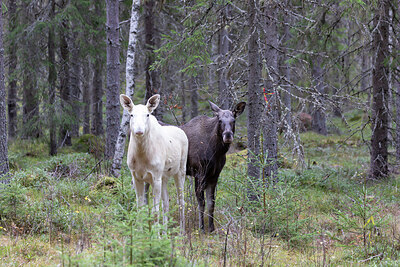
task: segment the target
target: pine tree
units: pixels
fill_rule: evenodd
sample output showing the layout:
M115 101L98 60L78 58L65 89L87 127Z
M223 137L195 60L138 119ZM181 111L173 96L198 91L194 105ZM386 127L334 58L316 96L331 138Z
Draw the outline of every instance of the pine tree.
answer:
M4 78L4 59L3 26L3 2L4 1L0 0L0 181L3 182L3 176L9 172L8 151L7 131L6 112L6 92Z

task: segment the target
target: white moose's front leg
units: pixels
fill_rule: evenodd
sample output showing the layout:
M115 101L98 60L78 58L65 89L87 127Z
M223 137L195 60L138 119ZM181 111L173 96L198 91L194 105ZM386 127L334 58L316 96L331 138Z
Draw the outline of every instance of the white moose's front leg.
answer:
M153 197L154 201L153 202L153 206L152 210L153 214L156 214L156 221L159 222L159 207L161 198L162 182L161 175L156 175L158 176L154 177L153 183L152 188L153 186Z
M132 178L133 176L132 183L133 181L133 186L135 190L137 201L137 207L139 208L145 205L145 189L144 191L145 186L144 182L136 179L135 178L132 172Z

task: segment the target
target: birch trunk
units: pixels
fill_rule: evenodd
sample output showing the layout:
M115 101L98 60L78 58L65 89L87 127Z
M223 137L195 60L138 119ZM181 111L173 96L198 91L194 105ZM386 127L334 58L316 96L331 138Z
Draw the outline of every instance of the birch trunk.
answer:
M137 41L137 31L139 18L139 14L140 0L133 0L132 5L130 24L129 40L127 52L126 69L126 90L125 94L132 98L134 93L135 85L135 52ZM116 144L112 167L112 174L116 177L120 177L120 172L122 160L124 153L126 138L128 132L129 126L130 117L128 112L124 109Z

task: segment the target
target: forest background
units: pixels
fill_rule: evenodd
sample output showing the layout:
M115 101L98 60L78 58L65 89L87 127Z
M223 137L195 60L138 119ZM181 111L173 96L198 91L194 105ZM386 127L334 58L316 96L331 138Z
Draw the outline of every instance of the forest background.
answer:
M324 1L236 1L114 0L100 1L78 0L1 0L1 11L0 73L0 170L3 186L0 196L0 257L5 263L72 264L177 265L263 265L304 263L322 265L352 263L397 265L400 247L399 175L397 170L400 160L399 1ZM155 93L161 94L161 103L155 114L158 119L177 126L202 113L211 114L208 99L228 110L240 101L247 101L246 112L237 120L235 140L218 188L217 211L218 230L211 236L197 232L196 209L191 178L187 183L188 232L182 236L175 234L176 225L172 222L162 242L157 238L157 227L151 227L151 214L135 208L135 197L130 187L130 176L123 159L126 142L126 123L119 102L119 93L132 95L135 103L142 103Z

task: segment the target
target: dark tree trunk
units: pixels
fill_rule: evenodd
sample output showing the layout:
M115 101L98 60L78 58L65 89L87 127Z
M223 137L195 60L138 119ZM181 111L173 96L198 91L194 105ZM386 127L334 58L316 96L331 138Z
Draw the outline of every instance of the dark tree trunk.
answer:
M8 49L9 56L9 60L8 77L9 81L8 86L8 135L10 139L16 136L17 128L17 80L16 76L17 64L17 42L12 38ZM9 15L9 20L8 27L10 32L12 32L16 29L17 25L16 12L16 0L9 0L9 5L8 9Z
M248 176L252 182L248 188L248 196L250 200L257 200L257 195L256 188L260 187L260 171L258 159L261 150L260 145L260 118L263 111L261 84L261 75L259 45L259 34L257 28L257 20L258 0L249 0L249 29L251 35L248 44L248 63L249 67L248 90L248 108L247 112L248 116L247 124L248 144L248 155L249 159L248 164Z
M4 57L3 34L3 15L2 11L3 4L2 0L0 0L0 182L9 182L3 178L9 172L8 151L7 130L6 107L6 92L4 78Z
M72 110L73 119L71 122L71 136L75 137L79 136L79 132L80 112L81 114L80 108L81 86L81 62L78 60L81 58L78 41L78 32L73 31L71 41L69 46L70 48L70 53L71 57L70 62L70 99Z
M49 98L48 113L49 126L50 136L50 149L49 154L52 156L57 154L57 147L56 124L55 118L56 82L56 74L57 76L56 70L55 63L56 65L55 59L54 28L50 24L48 35L48 54L49 70L48 77L49 89L48 94ZM55 0L50 1L50 6L51 4L49 17L51 20L54 18L55 8Z
M367 94L367 99L366 104L369 108L370 107L371 99L371 89L369 88L370 86L370 75L369 68L370 70L369 62L369 58L368 53L365 48L364 50L363 48L361 62L362 75L360 83L360 91L362 92L366 92Z
M378 7L375 14L374 23L376 29L373 36L373 49L376 56L375 62L372 74L373 98L372 107L372 126L371 149L370 177L374 179L379 179L387 176L389 172L388 165L388 112L387 108L388 102L388 94L389 86L388 77L389 71L386 60L389 55L389 11L390 3L388 0L378 1Z
M277 144L278 139L277 132L278 110L277 99L278 97L276 87L273 80L277 80L276 74L278 70L278 57L276 48L278 47L278 38L276 22L276 7L274 3L265 5L265 21L263 21L264 33L264 39L266 43L264 46L264 56L265 66L269 75L265 78L264 84L267 95L268 106L266 108L266 116L264 121L262 121L263 145L263 153L264 159L263 174L264 180L263 182L266 186L267 179L272 183L276 182L278 169L277 162L278 157Z
M181 73L179 77L180 77L179 85L181 90L181 97L182 115L182 123L185 123L187 119L187 115L186 100L186 94L184 78L185 77L183 73Z
M83 109L83 134L89 134L90 132L90 121L91 99L91 93L92 83L90 67L89 59L87 57L84 61L83 66L83 72L82 89L83 97L82 95Z
M233 102L233 98L230 89L228 73L227 64L228 58L228 54L230 50L230 38L228 29L229 27L228 22L230 15L230 11L231 7L228 2L221 11L220 20L221 29L219 33L219 39L218 76L219 98L219 104L222 109L231 109Z
M102 98L103 94L103 81L102 77L103 73L103 61L101 55L97 55L94 62L93 70L93 74L92 107L92 128L91 132L97 136L104 134L103 121L103 102Z
M196 78L192 77L191 76L189 83L190 81L189 89L190 87L191 95L190 99L191 101L191 118L198 116L198 94L196 82Z
M312 76L314 81L314 85L316 89L314 99L314 103L312 115L312 127L314 131L318 133L323 135L327 135L326 120L324 109L323 110L324 103L325 87L323 79L322 59L318 56L316 56L313 61L312 68Z
M120 119L120 106L119 102L120 82L120 69L119 52L120 48L119 37L119 0L106 0L107 20L106 24L107 42L107 89L106 118L106 144L105 155L107 159L111 159L114 157L115 147L118 134Z
M72 109L70 102L70 83L69 60L69 50L67 38L69 28L67 22L63 21L60 28L60 57L60 84L61 108L62 116L64 117L63 122L60 126L60 139L59 143L63 145L72 146L71 137L70 121Z
M157 26L157 19L158 15L156 13L156 0L149 0L144 2L144 15L145 39L146 61L145 65L146 77L146 91L145 100L146 100L156 93L161 95L161 102L162 104L166 96L163 96L161 91L160 84L160 76L159 71L155 70L150 70L150 66L155 62L155 56L154 49L159 46L159 40L158 33L155 27ZM153 113L158 119L162 120L163 114L163 106L165 105L160 105Z
M289 44L288 43L291 37L289 23L290 25L289 15L284 12L283 17L284 26L281 49L284 53L281 56L280 72L286 81L291 81L291 74L290 65L286 62L289 58L287 48ZM291 95L291 87L292 87L289 83L284 81L282 86L284 90L282 94L283 102L284 125L282 126L288 131L292 131L293 127L292 128ZM286 5L288 5L289 0L286 0Z
M21 136L24 138L37 138L40 136L41 132L39 116L39 97L37 85L37 78L34 72L38 60L38 56L39 52L37 47L28 36L24 36L22 44L21 69L22 74L23 102L23 123ZM22 22L26 24L30 23L30 19L31 15L27 9L25 9L22 16Z
M395 103L396 105L396 113L395 117L396 121L396 140L395 144L396 150L396 160L399 164L400 162L400 84L398 81L399 77L398 76L396 80L395 78L394 88L396 91ZM400 69L398 67L397 69L397 73L400 73Z
M101 49L98 47L102 40L98 35L94 35L92 41L92 45L97 51L92 65L93 69L93 73L92 102L91 100L92 108L92 126L91 131L93 135L99 136L104 134L103 121L103 91L103 75L104 61L101 53ZM98 17L102 17L102 8L99 3L94 3L95 12ZM103 25L99 24L97 28L98 32L103 31Z

